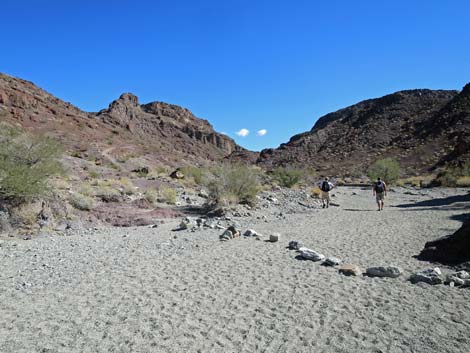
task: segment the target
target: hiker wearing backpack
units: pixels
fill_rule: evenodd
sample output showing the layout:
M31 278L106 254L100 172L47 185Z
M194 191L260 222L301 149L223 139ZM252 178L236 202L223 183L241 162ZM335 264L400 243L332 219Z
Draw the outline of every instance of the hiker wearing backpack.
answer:
M329 194L330 190L334 188L334 185L330 182L329 181L328 177L325 177L323 181L320 184L321 194L322 204L322 208L328 208L329 206L330 198Z
M376 201L378 206L378 211L379 211L383 210L384 204L384 199L387 194L387 188L385 182L382 181L380 176L374 184L373 191L373 195L377 196L376 197Z

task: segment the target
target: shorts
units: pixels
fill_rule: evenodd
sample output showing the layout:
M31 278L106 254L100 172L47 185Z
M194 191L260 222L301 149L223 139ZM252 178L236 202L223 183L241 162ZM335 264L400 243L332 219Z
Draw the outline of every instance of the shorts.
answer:
M327 191L321 191L321 199L326 200L330 201L328 200L330 200L329 192Z
M376 200L377 202L382 201L384 201L384 192L380 193L376 193Z

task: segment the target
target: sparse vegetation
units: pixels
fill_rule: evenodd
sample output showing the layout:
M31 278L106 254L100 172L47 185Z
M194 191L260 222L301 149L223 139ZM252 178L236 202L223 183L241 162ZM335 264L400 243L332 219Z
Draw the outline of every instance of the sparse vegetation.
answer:
M145 199L150 203L153 204L157 201L158 195L158 193L153 189L147 189L144 194Z
M41 202L36 201L34 202L26 202L12 209L12 214L13 222L18 225L29 227L34 226L37 222L39 213L41 212Z
M170 204L175 204L176 202L176 197L177 195L175 190L169 187L166 187L162 189L159 194L159 199L161 199L161 201Z
M273 179L281 186L290 188L292 187L300 182L304 174L303 170L285 167L279 167L272 171Z
M403 186L410 185L414 187L420 187L427 184L431 183L434 179L435 177L431 175L424 175L422 176L414 176L402 179L398 179L395 183L399 186Z
M225 166L213 170L213 176L207 183L208 195L209 193L208 201L214 204L223 206L240 203L255 204L256 202L256 196L260 188L258 171L254 168L246 166Z
M7 199L27 200L36 198L45 194L49 191L48 182L48 178L52 176L61 174L63 169L58 159L61 154L61 149L57 141L47 137L33 137L12 126L4 123L0 125L0 197Z
M89 211L93 209L95 203L94 202L93 198L83 195L79 193L74 193L70 195L69 200L70 204L75 208L79 210L85 211Z
M187 166L181 168L181 172L185 175L185 178L193 180L195 184L200 185L204 184L205 175L205 171L203 168Z
M113 188L110 186L100 186L96 188L95 192L95 196L106 202L119 202L121 199L121 194L118 190Z
M469 186L470 174L470 162L467 162L460 167L461 168L455 167L450 167L442 172L437 176L436 181L439 185L443 186L454 187L458 186L462 187Z
M387 183L392 184L397 180L400 174L400 167L397 161L391 158L386 158L377 161L369 167L367 174L372 180L376 180L379 177Z

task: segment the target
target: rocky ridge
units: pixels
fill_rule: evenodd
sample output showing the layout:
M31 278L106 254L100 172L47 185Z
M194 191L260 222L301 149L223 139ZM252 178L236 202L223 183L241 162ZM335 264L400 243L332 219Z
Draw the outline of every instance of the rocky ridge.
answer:
M123 94L106 108L97 113L85 112L74 106L57 98L28 81L6 75L0 73L0 120L15 124L33 133L46 133L61 140L70 153L81 153L86 156L90 154L100 155L103 151L112 149L115 153L124 150L133 155L148 155L150 160L159 161L167 165L176 164L184 160L189 164L202 164L208 161L220 161L234 152L245 151L230 138L215 131L208 121L196 117L187 109L174 105L161 102L153 102L141 105L135 95L128 93ZM105 159L109 156L101 156Z
M470 158L469 148L470 124L470 85L466 85L461 92L450 90L429 90L425 89L400 91L380 98L367 100L321 117L310 131L293 136L288 143L281 144L278 149L266 149L261 152L257 163L268 168L282 165L310 165L322 173L345 176L363 174L369 165L379 159L390 157L397 159L407 174L429 172L448 163L457 163Z

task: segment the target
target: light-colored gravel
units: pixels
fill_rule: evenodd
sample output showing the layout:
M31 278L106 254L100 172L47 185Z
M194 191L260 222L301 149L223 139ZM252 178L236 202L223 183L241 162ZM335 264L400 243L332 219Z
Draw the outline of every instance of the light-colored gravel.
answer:
M147 227L77 231L67 236L38 237L27 241L4 238L0 239L0 352L345 352L470 352L470 290L446 286L414 285L407 281L409 275L430 265L414 258L428 240L451 233L461 226L458 217L469 210L470 198L467 190L438 189L411 192L401 188L388 194L385 211L377 212L371 191L357 188L341 188L333 191L333 203L338 204L327 209L301 205L297 208L283 208L283 195L276 195L281 204L250 211L253 216L234 219L243 231L249 228L269 237L270 233L279 232L282 238L278 243L241 237L224 242L219 241L220 230L215 229L172 231L181 220L171 220L155 229ZM337 269L297 258L298 253L287 248L289 240L297 240L306 246L327 256L334 256L365 269L371 266L399 266L405 273L399 278L348 277L338 274ZM442 200L441 205L428 205L431 199ZM411 207L390 207L404 204ZM443 272L451 271L441 266Z

